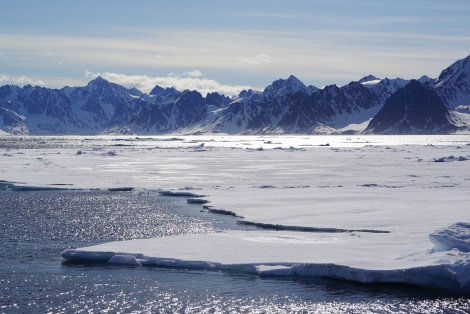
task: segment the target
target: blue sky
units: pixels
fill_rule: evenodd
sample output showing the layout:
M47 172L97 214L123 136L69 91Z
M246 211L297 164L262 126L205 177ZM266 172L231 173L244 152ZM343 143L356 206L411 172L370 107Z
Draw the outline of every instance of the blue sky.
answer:
M418 78L423 74L436 78L443 69L455 61L470 55L470 1L401 0L389 1L356 0L301 0L279 1L275 0L161 1L82 0L78 1L56 0L29 1L23 0L10 1L0 0L0 84L30 84L50 87L81 86L98 75L129 87L135 86L146 92L156 84L204 91L217 90L229 94L248 87L262 89L276 79L295 75L306 84L320 87L330 84L343 85L369 74L384 77Z

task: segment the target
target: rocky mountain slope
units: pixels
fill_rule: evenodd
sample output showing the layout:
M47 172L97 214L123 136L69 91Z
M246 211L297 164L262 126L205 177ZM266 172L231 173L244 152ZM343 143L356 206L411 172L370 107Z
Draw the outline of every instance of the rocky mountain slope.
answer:
M391 95L386 101L384 105L371 121L364 132L369 133L404 134L408 133L415 134L423 133L430 134L438 134L454 132L458 129L452 123L450 118L451 114L449 109L443 102L439 96L433 90L425 88L421 83L416 80L412 80L408 84Z

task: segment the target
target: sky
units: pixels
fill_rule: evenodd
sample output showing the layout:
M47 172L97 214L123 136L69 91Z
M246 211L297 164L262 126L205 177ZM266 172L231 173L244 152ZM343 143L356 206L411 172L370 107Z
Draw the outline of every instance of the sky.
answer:
M156 85L207 92L218 91L231 96L248 87L261 90L275 80L294 75L307 85L321 87L332 84L341 86L370 74L380 77L412 79L426 75L437 78L443 69L470 54L470 1L464 0L397 0L391 1L351 0L225 0L173 1L83 0L78 1L58 0L0 0L0 84L35 85L57 88L65 86L84 86L95 77L99 76L127 87L136 87L147 93Z

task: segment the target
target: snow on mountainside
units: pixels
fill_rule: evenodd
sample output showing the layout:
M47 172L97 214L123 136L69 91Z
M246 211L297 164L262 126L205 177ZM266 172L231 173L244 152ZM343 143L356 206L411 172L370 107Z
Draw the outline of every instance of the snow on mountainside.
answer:
M307 86L292 75L286 79L278 79L261 92L249 90L243 91L236 97L231 98L215 93L208 93L205 98L197 91L179 91L174 88L155 86L148 95L134 88L128 89L99 77L91 81L85 87L65 87L61 89L51 89L29 85L22 87L7 85L0 87L0 130L13 134L90 134L117 133L136 134L201 133L253 134L288 134L354 133L363 131L394 94L405 88L412 81L399 78L392 79L386 78L382 79L369 75L359 80L340 87L332 85L319 89L313 86ZM436 121L445 119L455 127L439 128L439 132L470 131L470 56L456 62L443 71L437 80L424 76L417 80L425 89L435 91L450 111L438 111L432 115ZM398 124L385 130L370 126L366 132L410 132L414 128L401 128ZM429 116L428 108L417 102L413 115L421 119ZM422 132L437 132L426 127Z
M235 100L216 121L212 130L227 133L258 134L272 134L295 133L307 134L324 133L330 133L351 123L362 123L370 118L362 113L375 114L380 104L379 98L371 91L359 83L354 82L342 87L331 85L321 89L307 87L296 78L292 76L285 80L278 80L266 88L262 93L254 94L249 97Z
M138 105L146 102L132 96L138 94L135 89L129 90L119 85L107 81L100 77L90 81L86 87L79 87L72 90L69 95L72 103L74 113L84 125L84 129L99 133L106 129L117 125L126 124L129 119L133 114L134 110L140 106Z

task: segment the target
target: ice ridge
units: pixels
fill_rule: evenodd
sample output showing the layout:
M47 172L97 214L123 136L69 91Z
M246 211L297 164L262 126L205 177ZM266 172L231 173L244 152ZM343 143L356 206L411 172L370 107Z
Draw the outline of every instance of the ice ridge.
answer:
M470 252L470 223L458 222L444 229L438 230L430 234L429 237L430 239L436 246L434 250L439 251L447 251L455 248L463 252Z

